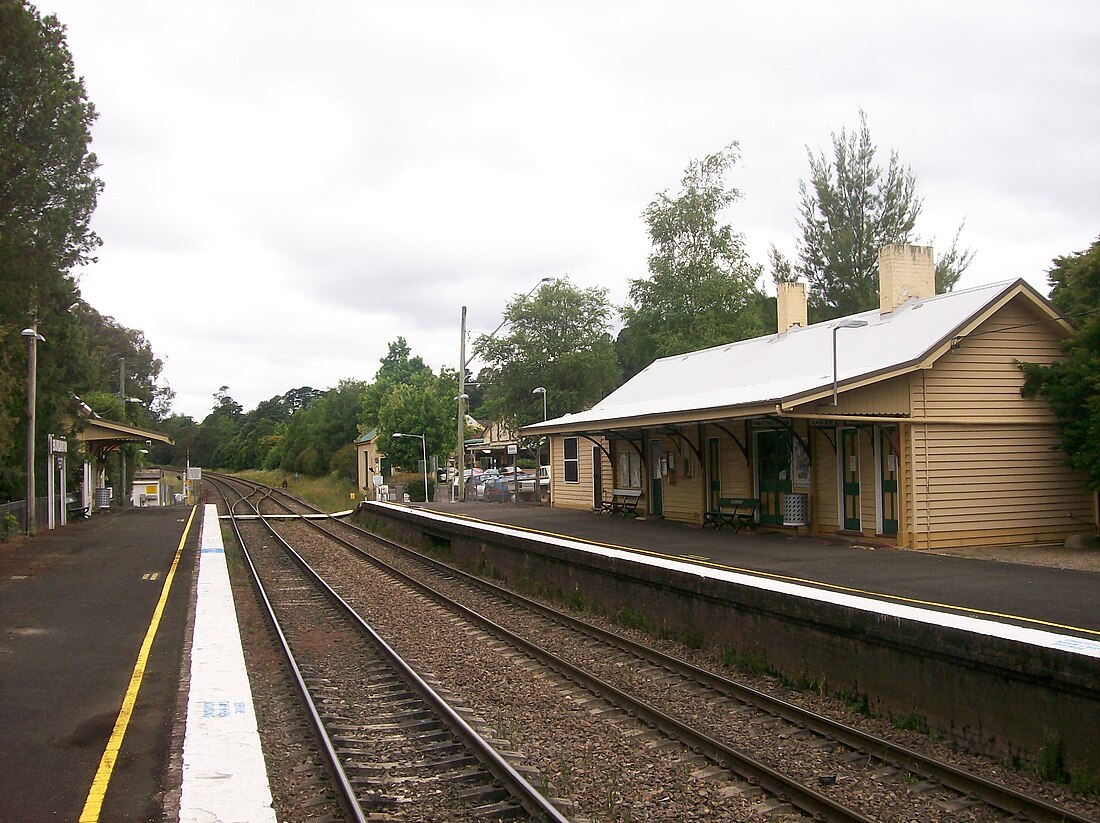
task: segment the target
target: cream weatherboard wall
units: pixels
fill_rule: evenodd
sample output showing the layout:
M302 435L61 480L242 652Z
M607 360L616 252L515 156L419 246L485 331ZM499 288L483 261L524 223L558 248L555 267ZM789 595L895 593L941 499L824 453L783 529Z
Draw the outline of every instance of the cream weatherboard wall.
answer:
M592 511L594 502L594 491L593 487L594 471L593 451L595 444L582 437L577 437L578 469L578 482L566 482L564 462L564 442L568 437L554 434L551 438L551 498L553 507L558 508ZM602 479L603 499L610 499L611 481L611 467L605 455L600 452L600 464ZM605 448L607 444L601 440Z
M1017 297L939 358L931 369L915 372L911 378L911 400L915 418L930 420L909 427L906 496L908 504L909 542L915 548L942 548L960 545L1059 542L1092 521L1094 500L1086 490L1083 478L1066 467L1051 413L1044 401L1021 398L1023 377L1015 361L1049 363L1059 355L1060 333L1025 301Z
M1017 361L1048 363L1058 358L1068 329L1022 284L1005 292L992 314L985 309L961 326L922 362L898 363L895 370L866 376L861 384L841 391L837 407L819 391L801 403L730 409L731 418L705 423L701 409L647 420L645 430L623 427L651 460L654 440L660 440L660 452L676 466L662 481L663 515L668 518L700 525L708 500L708 444L714 437L718 448L721 497L759 497L756 450L761 430L794 428L810 446L810 529L819 535L844 531L839 454L844 424L858 431L860 487L859 532L870 537L883 532L879 431L896 426L897 544L917 548L943 548L965 544L1054 543L1072 534L1087 533L1096 521L1095 496L1086 491L1084 478L1066 468L1052 414L1044 401L1020 396L1023 379ZM591 511L594 502L592 441L578 437L578 482L565 484L562 447L566 434L553 435L553 506ZM612 460L600 455L603 500L626 481L612 473ZM649 512L652 468L647 460L638 486L643 492L638 512ZM637 454L635 447L616 437L610 449L617 467L623 450ZM689 458L694 471L682 471Z
M754 497L756 493L752 469L741 448L728 433L715 426L704 426L704 438L718 437L721 496L728 497ZM746 440L743 428L739 422L730 422L729 427L737 434L752 456L751 431Z
M832 429L825 431L813 429L810 440L812 464L810 511L812 529L816 534L840 531L838 482L839 472L837 454L833 445L836 440L836 430Z

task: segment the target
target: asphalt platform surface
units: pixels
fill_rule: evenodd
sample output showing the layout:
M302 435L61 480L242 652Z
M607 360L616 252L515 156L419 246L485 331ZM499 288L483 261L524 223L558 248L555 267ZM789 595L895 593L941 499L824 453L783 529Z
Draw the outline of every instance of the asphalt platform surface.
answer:
M109 512L35 537L0 543L0 821L78 820L111 735L169 572L192 508L174 506ZM441 502L430 507L443 513L732 569L1088 637L1100 637L1100 573L952 557L780 533L704 529L662 520L640 520L526 505ZM181 673L186 657L199 528L197 518L187 533L132 716L104 799L100 821L162 820L166 794L178 790L171 762L178 759Z
M661 519L640 519L522 504L467 502L463 503L432 503L430 508L446 514L519 527L620 548L634 549L693 562L700 562L858 594L1068 634L1100 639L1100 573L909 551L834 538L816 538L784 532L703 528Z
M184 506L106 512L30 538L20 537L0 545L0 821L78 821L114 727L192 508ZM178 701L199 528L197 519L191 524L146 666L134 709L104 798L100 821L162 820L164 793L179 787L167 785Z

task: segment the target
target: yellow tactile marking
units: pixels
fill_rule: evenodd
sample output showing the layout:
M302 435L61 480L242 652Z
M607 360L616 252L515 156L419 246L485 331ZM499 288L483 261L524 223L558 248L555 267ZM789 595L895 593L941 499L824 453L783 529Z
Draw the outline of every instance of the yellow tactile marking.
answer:
M145 671L149 654L158 629L174 577L197 507L193 507L178 545L177 551L163 584L161 594L139 652L121 708L92 784L82 812L79 818L80 823L97 823L115 764L133 711Z
M711 560L701 559L694 555L681 555L667 554L650 550L595 541L575 536L544 531L526 527L482 519L457 513L448 513L444 516L541 535L670 560L693 563L717 569L841 592L908 604L947 610L960 613L1015 620L1031 624L1100 636L1100 630L1091 629L1052 622L1034 618L912 598L833 584L820 581L777 574L769 572L726 565Z

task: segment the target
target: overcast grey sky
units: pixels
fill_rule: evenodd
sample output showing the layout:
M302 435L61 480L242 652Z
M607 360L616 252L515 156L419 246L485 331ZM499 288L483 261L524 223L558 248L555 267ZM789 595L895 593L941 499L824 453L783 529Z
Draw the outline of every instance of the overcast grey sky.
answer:
M510 296L528 291L542 277L568 274L578 286L602 285L622 305L630 278L645 277L649 245L640 213L659 190L676 190L686 164L737 140L743 157L728 180L744 195L725 215L761 265L771 244L795 254L799 179L808 178L807 150L830 150L830 133L856 127L861 107L884 166L892 149L914 173L925 207L917 231L944 247L964 219L962 243L978 253L958 288L1022 276L1044 291L1051 258L1087 248L1100 234L1100 8L1095 0L1016 2L596 2L301 2L225 0L39 0L38 8L64 22L77 68L100 115L92 135L106 186L93 223L105 244L80 279L85 300L126 326L142 329L165 365L164 377L176 393L175 410L202 419L221 385L246 408L300 385L329 388L343 378L371 379L390 342L400 335L434 369L458 366L460 306L468 305L471 334L494 329Z

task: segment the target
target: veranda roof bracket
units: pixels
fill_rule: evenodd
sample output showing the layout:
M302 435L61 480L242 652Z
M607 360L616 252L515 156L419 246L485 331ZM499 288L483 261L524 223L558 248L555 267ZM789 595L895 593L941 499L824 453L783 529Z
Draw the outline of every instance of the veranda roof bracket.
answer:
M678 445L678 451L682 454L684 450L682 444L686 442L687 444L695 454L702 465L703 460L703 456L701 452L689 438L681 431L672 427L667 427L663 429L658 429L658 433L662 434L666 434L674 438L678 438L680 442Z
M751 465L751 462L748 451L746 446L739 438L723 425L719 423L713 423L714 426L729 436L735 443L743 453L746 463L747 464ZM746 441L748 439L746 433Z
M830 429L822 427L816 427L812 430L824 436L831 447L835 456L837 453L837 446L834 434L830 432Z
M582 432L578 432L577 436L581 437L591 442L598 447L612 465L614 468L614 462L610 453L606 446L594 437ZM605 434L602 436L609 436L609 434Z
M789 430L792 434L802 446L806 454L812 465L812 454L808 444L797 431L789 421L782 417L771 415L766 415L767 419L776 421L782 424L785 428Z

